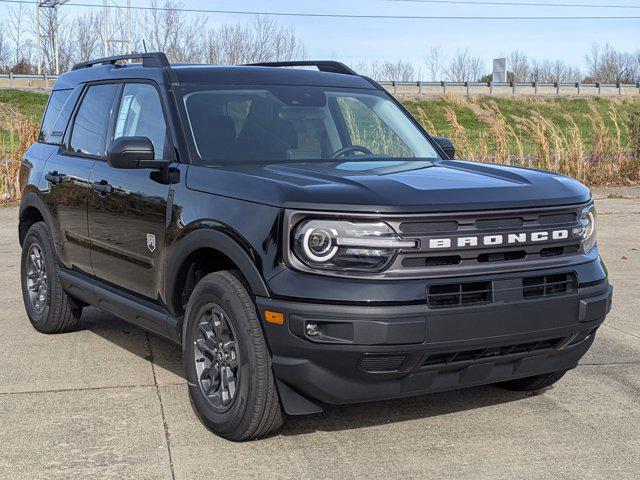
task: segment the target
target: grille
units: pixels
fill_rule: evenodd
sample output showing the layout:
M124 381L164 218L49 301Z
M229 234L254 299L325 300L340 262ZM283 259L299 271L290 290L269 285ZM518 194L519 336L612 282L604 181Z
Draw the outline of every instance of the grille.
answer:
M480 230L502 229L519 228L523 227L525 222L523 218L519 217L517 218L509 218L487 219L476 220L475 227Z
M410 235L419 235L421 234L426 235L434 233L455 232L458 230L459 226L458 222L454 220L450 221L418 222L404 222L399 225L400 232Z
M572 223L576 221L577 217L576 213L564 213L560 214L541 215L538 220L540 224L545 225L556 225L566 223Z
M472 350L438 353L429 354L423 362L422 367L443 366L470 361L493 358L500 358L510 355L528 353L553 348L561 342L564 338L560 337L534 342L483 348Z
M367 355L360 359L359 365L360 369L367 372L374 373L394 372L398 371L401 365L405 359L407 355Z
M557 274L553 275L537 276L523 278L523 298L532 298L559 295L575 291L576 285L575 275L571 274Z
M429 285L427 289L427 298L428 306L433 309L475 305L490 303L493 301L492 282L470 282L468 283L460 283L433 285Z
M578 226L578 214L581 208L576 206L562 209L550 208L496 212L474 212L438 215L433 217L419 216L411 218L385 219L402 237L415 238L420 241L420 250L416 251L405 250L400 253L389 269L395 275L415 275L419 273L427 274L436 269L444 276L455 274L457 268L466 267L469 272L475 270L485 273L498 271L503 265L513 264L527 265L542 261L552 263L554 258L581 254L581 248L577 239L573 238L536 242L529 241L521 244L484 245L480 244L464 248L429 249L429 241L434 238L450 238L453 246L456 238L467 236L480 238L484 235L507 235L511 233L528 233L540 230L571 229Z

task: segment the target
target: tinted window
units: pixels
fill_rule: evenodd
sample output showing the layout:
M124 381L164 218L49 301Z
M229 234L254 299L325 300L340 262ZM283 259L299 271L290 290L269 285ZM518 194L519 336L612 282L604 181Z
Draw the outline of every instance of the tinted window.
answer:
M60 90L58 91L53 91L49 99L43 119L39 137L39 141L47 143L54 143L55 139L52 139L52 133L54 130L54 126L57 122L61 112L72 90ZM62 135L58 135L57 137L58 143Z
M375 154L391 157L411 157L412 153L405 143L388 124L381 120L381 116L375 112L365 103L366 99L359 98L352 96L338 96L337 101L346 126L351 144L365 146Z
M160 100L157 91L151 84L127 84L124 89L115 127L114 138L133 136L143 136L149 138L153 144L156 159L168 158L165 154L165 148L167 131Z
M100 156L106 156L105 139L106 141L107 130L116 92L118 87L115 85L107 84L91 86L84 97L77 113L72 132L70 144L71 150L75 152Z
M359 160L420 159L437 159L438 155L427 139L404 112L385 93L368 90L338 89L320 87L272 85L274 86L247 88L185 87L181 89L188 122L198 154L205 163L248 162L271 162L276 161L355 159Z

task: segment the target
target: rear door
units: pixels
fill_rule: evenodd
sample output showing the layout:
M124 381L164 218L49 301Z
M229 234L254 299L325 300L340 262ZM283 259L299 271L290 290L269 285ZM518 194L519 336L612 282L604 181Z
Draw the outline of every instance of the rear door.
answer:
M60 262L66 267L91 274L90 250L88 233L87 210L90 187L89 177L96 158L104 157L104 145L116 91L116 85L97 85L88 87L79 86L69 95L57 122L50 128L43 128L43 134L49 142L56 142L60 144L59 149L48 160L45 166L45 177L49 186L49 207L53 221L52 229ZM67 121L71 115L73 119L67 127ZM75 107L80 96L80 105Z
M162 261L164 249L167 202L170 186L163 182L157 171L149 169L114 169L105 160L96 162L90 178L93 188L89 203L89 234L92 245L91 257L94 274L100 278L132 292L156 300L159 296L162 277ZM114 122L109 137L110 141L116 138L130 136L146 136L153 142L156 159L173 159L174 155L160 95L156 85L149 83L126 83L121 86Z

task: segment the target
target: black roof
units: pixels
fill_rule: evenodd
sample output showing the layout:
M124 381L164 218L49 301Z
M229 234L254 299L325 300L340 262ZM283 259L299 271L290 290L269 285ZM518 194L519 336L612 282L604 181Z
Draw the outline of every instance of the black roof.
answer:
M224 85L299 85L370 89L376 89L375 85L365 78L360 76L339 62L322 61L281 62L239 66L221 66L204 64L170 64L162 53L145 54L108 57L78 64L70 71L61 75L54 85L53 90L74 88L78 84L93 81L119 79L149 79L161 83ZM320 71L292 68L280 68L284 66L316 66ZM144 62L120 64L121 60L142 58Z

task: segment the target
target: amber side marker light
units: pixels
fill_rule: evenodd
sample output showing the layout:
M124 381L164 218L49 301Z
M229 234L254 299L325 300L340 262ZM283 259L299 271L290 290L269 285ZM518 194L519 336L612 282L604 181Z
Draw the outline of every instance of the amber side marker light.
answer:
M279 325L283 325L284 323L284 314L279 312L275 312L267 310L265 310L265 318L266 322Z

